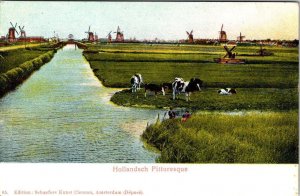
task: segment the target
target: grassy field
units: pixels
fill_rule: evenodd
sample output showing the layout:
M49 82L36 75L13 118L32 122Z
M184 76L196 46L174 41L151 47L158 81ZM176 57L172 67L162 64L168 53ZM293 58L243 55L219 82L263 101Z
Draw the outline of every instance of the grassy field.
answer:
M184 107L189 107L197 109L221 110L244 109L283 109L285 110L298 108L298 48L290 48L266 47L269 51L274 52L274 56L247 56L237 57L246 59L247 64L218 64L213 62L213 58L219 57L225 54L225 50L220 46L182 45L184 46L170 45L120 44L103 45L91 45L88 50L84 54L95 74L102 82L106 87L124 87L130 88L130 79L133 74L137 73L141 73L145 83L151 83L160 84L164 82L171 82L176 77L181 77L187 80L193 77L198 77L204 81L204 86L203 91L193 94L191 103L186 103L183 99L176 101L169 100L171 95L145 98L143 96L143 90L133 96L129 91L123 91L114 95L112 101L120 105L133 106L133 105L163 107L171 106ZM227 88L225 87L237 88L239 95L228 97L220 96L216 93L218 88ZM238 46L236 50L237 54L253 54L260 48L255 46L247 47Z
M114 49L115 45L103 45L98 46L98 53L84 53L96 75L107 87L130 87L130 77L135 73L141 73L146 83L154 83L159 84L165 82L170 82L176 77L181 77L187 80L193 77L200 77L204 82L204 87L208 88L211 87L219 88L224 87L247 88L292 88L297 87L298 81L298 52L297 48L270 49L270 51L277 51L274 56L260 57L240 57L247 60L246 64L235 65L229 64L218 64L213 62L213 59L224 55L224 50L219 46L186 46L182 47L172 46L149 46L143 45L139 48L132 45L131 49L126 45L117 45L121 48ZM250 53L254 53L259 47L239 47L236 52L241 53L239 50ZM92 49L95 51L97 47L93 45Z
M46 52L30 50L22 49L18 49L16 50L11 50L4 53L4 51L2 54L3 58L0 57L0 73L4 73L11 69L12 69L29 60L31 60Z
M11 50L4 51L0 51L0 73L4 73L11 69L18 67L21 64L25 62L33 59L49 51L51 51L55 49L51 46L53 45L46 44L48 45L39 45L35 47L27 48L28 49L23 48ZM0 49L4 49L3 50L7 47L4 47Z
M19 49L32 48L46 46L49 44L47 43L27 43L25 46L25 43L21 42L17 42L12 45L9 45L0 47L0 52L2 51L6 51Z
M57 48L52 45L43 45L31 48L23 49L24 48L11 50L1 51L0 54L0 97L2 96L10 90L14 89L18 85L21 83L31 75L31 73L40 68L45 63L50 61L56 51Z
M172 100L172 92L167 92L166 96L161 95L144 97L143 89L134 94L129 90L124 90L115 94L110 100L119 105L127 106L164 108L168 107L185 108L193 112L192 118L185 123L181 123L180 119L168 120L152 125L145 130L142 136L145 141L161 151L161 155L157 161L170 163L297 163L298 159L298 64L298 48L265 47L268 51L273 52L274 56L250 56L258 51L259 47L252 46L244 47L238 46L235 51L239 54L237 58L246 59L246 64L235 65L231 64L215 64L212 59L224 56L226 51L220 46L182 45L108 44L90 45L88 50L84 54L95 74L106 87L124 87L130 88L130 77L136 73L141 73L145 82L159 84L172 81L175 77L181 77L187 80L193 77L198 77L205 82L201 92L193 93L189 102L185 101L184 95L180 95L178 100ZM237 88L237 95L223 96L217 93L217 89L226 87ZM238 113L248 111L246 114L234 115L222 114L221 111Z
M193 114L192 117L185 122L181 122L180 119L168 120L158 123L152 125L146 129L142 136L144 140L160 150L161 154L157 161L165 163L298 163L298 112L294 111L288 112L252 112L241 115L234 115L215 113L203 113Z
M288 64L284 65L280 64L256 64L234 65L210 63L200 63L156 62L122 62L90 61L91 67L94 71L97 77L102 81L105 86L112 87L130 87L130 79L133 74L137 73L141 73L144 79L145 83L153 83L160 84L164 82L172 82L175 77L181 77L188 81L193 77L198 77L204 81L204 87L207 88L213 87L220 88L226 87L243 88L289 88L297 86L298 72L298 65L294 64Z

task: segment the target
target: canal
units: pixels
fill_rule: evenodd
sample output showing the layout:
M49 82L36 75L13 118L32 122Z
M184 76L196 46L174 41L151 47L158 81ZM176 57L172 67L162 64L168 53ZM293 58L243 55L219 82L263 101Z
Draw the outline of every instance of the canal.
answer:
M109 101L111 95L118 90L103 87L93 73L88 63L82 55L82 50L75 50L74 45L68 45L56 53L53 59L34 74L14 91L9 93L0 100L0 162L61 162L100 163L148 163L155 162L156 154L144 148L139 136L149 121L154 121L158 113L163 111L146 109L128 108L114 105Z

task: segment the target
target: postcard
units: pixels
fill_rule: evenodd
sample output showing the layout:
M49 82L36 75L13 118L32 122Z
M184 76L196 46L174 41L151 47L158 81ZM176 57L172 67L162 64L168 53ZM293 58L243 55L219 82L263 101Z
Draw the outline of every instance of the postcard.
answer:
M255 195L290 196L298 195L299 122L299 4L295 2L159 2L86 1L0 1L0 196L21 195L118 195L143 196L170 195L175 196L210 195L251 196Z

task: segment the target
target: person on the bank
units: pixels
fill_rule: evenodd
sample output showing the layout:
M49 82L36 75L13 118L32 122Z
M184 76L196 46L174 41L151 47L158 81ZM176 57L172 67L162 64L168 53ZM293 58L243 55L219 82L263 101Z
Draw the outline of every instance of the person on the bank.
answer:
M192 117L190 116L192 115L188 112L190 111L186 111L183 115L181 120L182 122L186 122L188 118Z
M171 106L169 112L168 110L169 119L174 119L176 116L175 110L174 112L172 107Z

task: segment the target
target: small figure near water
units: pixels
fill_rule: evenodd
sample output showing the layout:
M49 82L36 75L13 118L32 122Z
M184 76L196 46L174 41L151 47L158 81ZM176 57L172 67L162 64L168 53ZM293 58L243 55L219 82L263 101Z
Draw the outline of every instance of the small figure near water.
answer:
M186 122L188 118L192 117L190 116L192 115L188 112L190 111L186 111L183 115L181 121L182 122Z
M176 118L176 114L172 107L171 106L169 112L168 110L169 119L175 119Z

